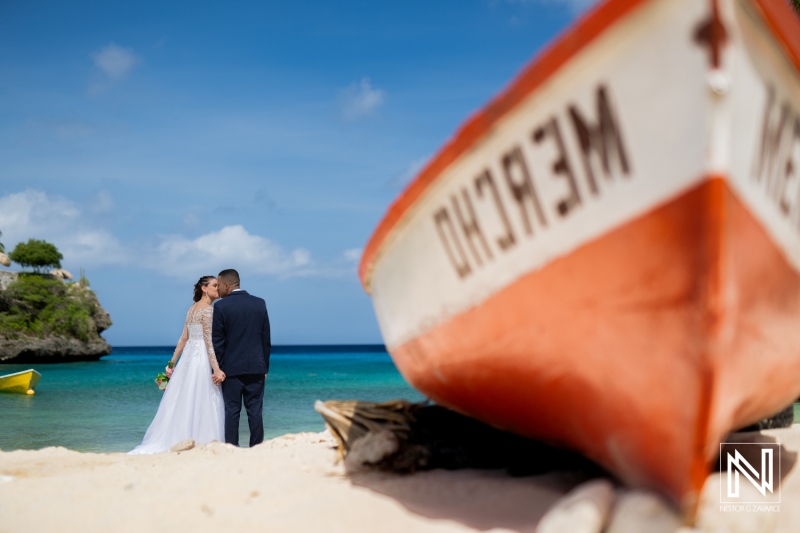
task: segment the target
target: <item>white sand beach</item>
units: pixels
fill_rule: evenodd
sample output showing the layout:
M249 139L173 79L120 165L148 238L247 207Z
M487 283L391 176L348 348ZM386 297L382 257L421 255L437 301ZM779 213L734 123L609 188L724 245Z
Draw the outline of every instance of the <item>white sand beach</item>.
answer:
M501 472L472 470L424 472L405 476L377 472L345 473L343 465L335 462L335 441L328 432L288 435L268 441L250 450L214 443L184 451L136 457L118 453L80 453L57 447L33 451L0 452L0 532L94 532L185 531L380 532L538 531L667 531L795 532L800 530L800 475L795 462L800 446L800 424L790 428L743 435L745 439L776 439L782 443L782 502L778 512L723 512L719 505L719 473L708 480L695 530L681 526L677 516L654 495L597 482L578 486L577 493L568 494L582 481L565 473L515 478Z

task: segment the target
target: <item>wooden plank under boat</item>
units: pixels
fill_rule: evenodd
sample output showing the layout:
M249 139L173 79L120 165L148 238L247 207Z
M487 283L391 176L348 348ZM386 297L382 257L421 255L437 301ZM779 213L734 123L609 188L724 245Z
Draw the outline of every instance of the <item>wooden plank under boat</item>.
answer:
M433 400L498 427L579 450L633 486L657 489L691 512L726 434L778 411L800 396L800 22L786 1L767 0L607 0L592 10L521 72L515 81L460 129L391 206L365 248L358 274L371 297L386 346L406 380Z
M30 369L18 372L0 376L0 392L18 393L25 394L34 394L34 390L41 377L40 373L33 369Z

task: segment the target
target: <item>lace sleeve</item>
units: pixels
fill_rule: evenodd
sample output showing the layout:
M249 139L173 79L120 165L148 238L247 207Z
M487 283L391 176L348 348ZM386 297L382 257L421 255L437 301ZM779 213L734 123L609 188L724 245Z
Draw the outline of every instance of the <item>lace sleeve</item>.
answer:
M186 320L182 332L182 334L177 344L171 360L174 365L182 352L188 339L188 328L189 316L191 312L191 307L187 314Z
M212 368L215 372L219 370L219 365L215 353L212 340L212 331L213 309L214 308L210 307L203 311L200 320L202 325L204 341L206 345L210 363Z

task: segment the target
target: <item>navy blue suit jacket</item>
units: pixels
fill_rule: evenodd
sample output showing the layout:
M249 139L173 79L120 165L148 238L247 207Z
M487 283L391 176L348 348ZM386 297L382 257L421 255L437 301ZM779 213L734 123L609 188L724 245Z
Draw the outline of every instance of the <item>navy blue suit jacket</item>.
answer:
M242 290L232 292L226 297L214 302L212 329L212 341L219 366L226 375L268 374L271 348L270 327L265 301Z

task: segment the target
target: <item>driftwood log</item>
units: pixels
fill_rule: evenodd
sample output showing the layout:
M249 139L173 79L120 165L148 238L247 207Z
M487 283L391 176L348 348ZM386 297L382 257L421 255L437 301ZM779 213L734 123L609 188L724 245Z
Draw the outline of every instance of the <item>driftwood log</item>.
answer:
M347 467L366 467L401 473L440 468L445 469L475 468L484 469L504 469L513 475L533 475L556 471L572 471L590 476L606 474L599 466L578 454L558 447L503 431L443 407L425 402L412 403L402 399L383 403L356 401L337 401L317 402L315 407L338 442L338 452Z

